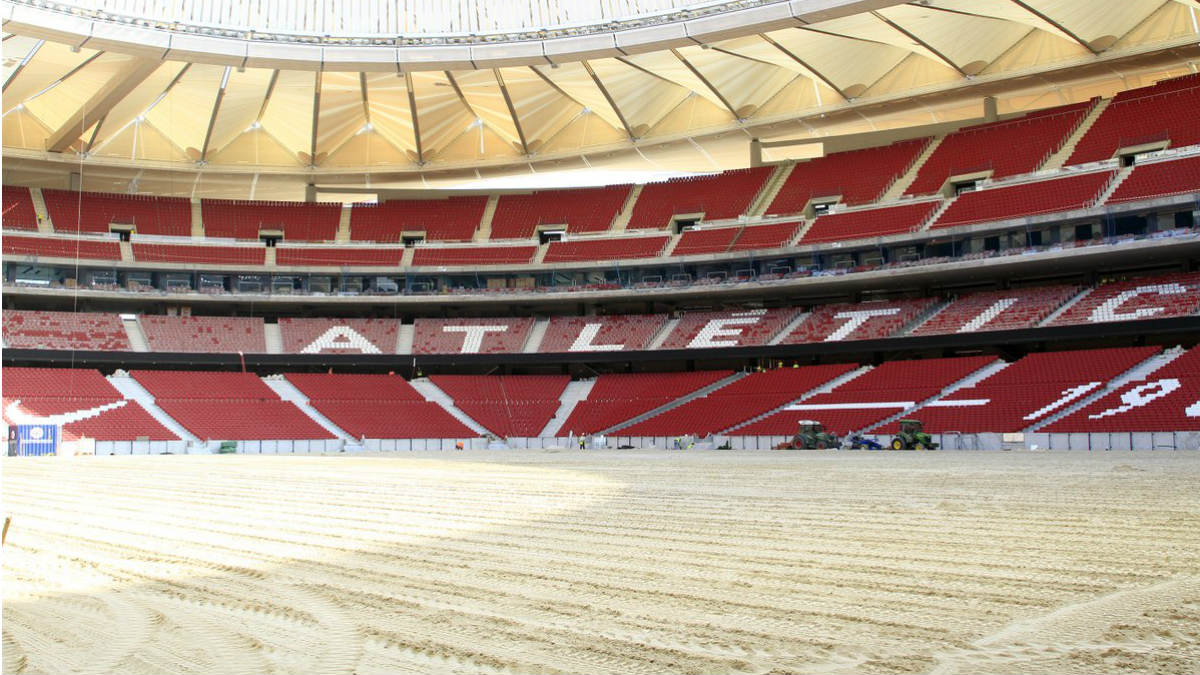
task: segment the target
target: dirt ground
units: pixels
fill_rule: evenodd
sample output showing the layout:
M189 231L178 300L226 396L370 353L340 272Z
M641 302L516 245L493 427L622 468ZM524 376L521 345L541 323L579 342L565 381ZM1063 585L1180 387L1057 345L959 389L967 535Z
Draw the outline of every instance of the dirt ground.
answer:
M895 672L966 673L1200 672L1200 453L971 453L648 451L497 451L356 456L151 456L3 459L3 511L14 518L3 556L3 669L5 673L425 673L805 673Z

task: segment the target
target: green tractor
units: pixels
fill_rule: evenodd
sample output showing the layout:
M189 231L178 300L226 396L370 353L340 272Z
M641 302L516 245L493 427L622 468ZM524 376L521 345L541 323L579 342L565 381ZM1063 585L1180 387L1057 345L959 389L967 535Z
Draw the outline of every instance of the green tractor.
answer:
M890 447L894 450L933 450L938 448L938 444L932 441L931 435L923 432L923 422L913 419L903 419L899 422L900 430L893 438Z
M799 422L800 429L792 442L793 447L797 449L832 449L839 448L841 444L837 435L830 432L826 432L821 422L809 420L804 420Z

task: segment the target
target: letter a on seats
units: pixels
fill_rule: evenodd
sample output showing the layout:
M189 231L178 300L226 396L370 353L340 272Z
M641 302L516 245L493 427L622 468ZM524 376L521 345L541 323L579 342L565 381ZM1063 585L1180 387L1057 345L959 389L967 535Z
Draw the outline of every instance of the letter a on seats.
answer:
M301 353L321 353L326 350L339 349L358 349L361 353L370 354L380 354L381 350L358 332L347 326L335 326L330 328L301 351Z

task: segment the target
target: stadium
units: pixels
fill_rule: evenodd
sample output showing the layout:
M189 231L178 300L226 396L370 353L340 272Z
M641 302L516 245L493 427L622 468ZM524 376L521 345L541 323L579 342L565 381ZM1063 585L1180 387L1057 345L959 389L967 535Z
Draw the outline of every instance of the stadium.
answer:
M1195 672L1200 669L1200 249L1200 3L1195 0L443 0L205 0L3 0L3 214L4 672L740 672Z

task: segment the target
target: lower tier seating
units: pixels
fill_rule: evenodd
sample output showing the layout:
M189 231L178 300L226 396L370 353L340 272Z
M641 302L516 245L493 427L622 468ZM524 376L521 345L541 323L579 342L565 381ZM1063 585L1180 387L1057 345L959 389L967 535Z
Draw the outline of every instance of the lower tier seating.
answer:
M952 432L1016 432L1028 428L1083 397L1100 389L1110 380L1156 354L1159 347L1123 348L1039 353L1026 356L969 388L960 389L915 411L913 415L924 423L926 431L933 433ZM878 433L895 433L899 424L892 422L871 431Z
M537 246L524 246L448 247L443 248L419 247L415 249L412 264L416 266L449 266L523 264L530 263L537 251Z
M348 267L377 266L398 267L404 254L404 248L383 248L375 247L369 248L351 247L276 247L276 264L283 266L343 266Z
M1114 175L1110 170L1051 180L1038 181L968 192L959 195L933 224L933 229L1068 211L1092 206Z
M698 371L694 372L666 373L606 374L598 377L586 399L579 401L561 428L559 435L597 433L682 397L731 375L733 371Z
M136 402L125 400L99 371L86 369L5 367L3 371L3 416L6 424L33 423L40 420L27 419L55 417L63 424L63 436L66 441L84 437L102 441L125 441L143 438L150 440L177 440L176 436L164 427Z
M434 375L430 380L452 398L457 407L498 437L537 437L553 417L560 404L559 398L570 380L568 376L500 376Z
M752 423L729 431L731 435L791 436L799 430L798 423L803 420L819 421L829 430L841 436L867 428L883 420L939 393L944 388L962 379L995 361L994 357L982 356L911 361L897 361L885 363L834 388L831 392L810 397Z
M476 437L476 433L449 414L446 410L436 403L425 401L349 401L315 400L310 403L313 407L341 429L358 438L393 439L424 438L441 438L464 439Z
M941 203L940 201L926 201L883 208L842 212L819 216L801 239L800 244L814 244L824 242L856 239L914 232L927 222Z
M265 265L265 247L259 246L196 246L177 244L156 244L132 242L133 257L141 262L192 263L210 264Z
M1200 347L1195 347L1167 365L1137 380L1132 381L1075 412L1041 429L1041 431L1064 433L1146 432L1200 431Z
M286 375L286 379L311 400L336 401L424 401L423 396L401 377L393 375L371 374L290 373Z
M600 239L587 239L551 242L544 259L545 263L579 262L660 257L669 240L669 236L654 236L652 237L631 237Z
M752 418L769 412L854 369L853 364L834 364L795 368L785 368L753 373L699 398L617 431L621 436L669 436L683 433L703 437L743 423Z
M134 370L130 375L151 394L160 408L201 440L284 440L329 439L332 435L292 403L284 401L257 376L251 373L192 371L156 371Z
M1200 193L1200 155L1175 160L1154 162L1146 164L1137 164L1131 174L1120 183L1106 201L1107 205L1143 199L1181 194Z

